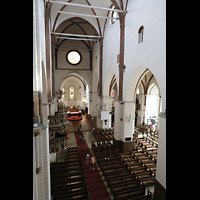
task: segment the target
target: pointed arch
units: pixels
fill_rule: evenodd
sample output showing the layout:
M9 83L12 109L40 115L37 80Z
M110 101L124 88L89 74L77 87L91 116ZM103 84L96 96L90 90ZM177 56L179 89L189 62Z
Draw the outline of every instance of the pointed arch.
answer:
M109 96L111 96L111 93L112 89L114 86L116 82L116 78L114 74L113 77L110 83L109 92Z
M113 69L111 67L107 70L106 74L105 78L104 78L102 87L103 89L103 96L109 96L110 92L110 85L113 78L115 74L114 73Z

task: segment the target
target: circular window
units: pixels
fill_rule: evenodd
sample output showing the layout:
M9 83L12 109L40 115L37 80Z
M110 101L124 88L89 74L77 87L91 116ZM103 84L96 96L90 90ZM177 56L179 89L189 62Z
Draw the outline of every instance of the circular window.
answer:
M75 50L71 50L67 53L66 58L67 60L70 64L75 65L79 64L81 60L81 56L80 52L79 52Z

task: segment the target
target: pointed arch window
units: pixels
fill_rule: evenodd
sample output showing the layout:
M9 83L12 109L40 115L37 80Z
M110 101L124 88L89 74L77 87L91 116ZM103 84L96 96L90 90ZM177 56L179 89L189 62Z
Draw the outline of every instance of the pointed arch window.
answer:
M140 26L139 30L138 31L138 43L139 43L143 42L144 28L144 26Z
M74 100L74 94L75 90L74 92L74 87L70 87L69 90L69 92L70 100Z

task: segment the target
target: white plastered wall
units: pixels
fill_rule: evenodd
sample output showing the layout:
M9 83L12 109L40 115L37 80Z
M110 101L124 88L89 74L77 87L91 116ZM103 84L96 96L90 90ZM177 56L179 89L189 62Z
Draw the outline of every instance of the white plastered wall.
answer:
M46 67L46 56L45 33L45 15L44 0L34 0L33 3L33 91L37 91L41 92L41 97L43 98L41 103L47 103ZM43 123L38 128L40 133L39 138L39 150L40 170L38 174L36 174L36 160L35 137L33 133L33 199L36 200L44 199L51 200L50 177L49 153L49 133L47 116L49 115L47 105L42 105L43 114L42 112L44 118ZM34 130L35 132L35 127Z
M129 1L127 9L128 11L125 21L125 40L124 63L126 67L123 82L123 99L124 103L117 102L115 111L116 117L115 121L120 122L115 124L115 130L119 131L114 135L120 140L124 140L125 137L132 136L134 128L134 114L135 102L133 102L134 98L134 93L138 79L146 69L150 70L154 76L158 84L162 101L162 106L161 111L164 112L166 108L166 0L153 0L149 1L143 0L137 0L133 1ZM117 81L119 87L119 76L117 60L117 54L119 54L120 41L119 40L119 21L112 25L107 21L105 32L103 51L103 95L106 95L106 79L110 66L113 70ZM158 147L158 159L161 157L165 158L165 135L166 137L165 128L165 123L160 120L159 143L163 145ZM161 160L157 166L157 180L165 187L165 182L166 176L161 174L165 174L165 163ZM144 38L142 43L138 44L138 29L142 24L144 27ZM126 118L131 114L130 121ZM122 116L123 121L119 120ZM109 84L107 86L109 89Z

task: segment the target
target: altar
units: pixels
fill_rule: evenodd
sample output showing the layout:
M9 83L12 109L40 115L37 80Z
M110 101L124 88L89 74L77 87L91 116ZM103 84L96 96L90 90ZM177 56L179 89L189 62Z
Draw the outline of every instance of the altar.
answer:
M70 121L82 120L82 111L77 108L74 107L67 110L68 117L66 118Z

